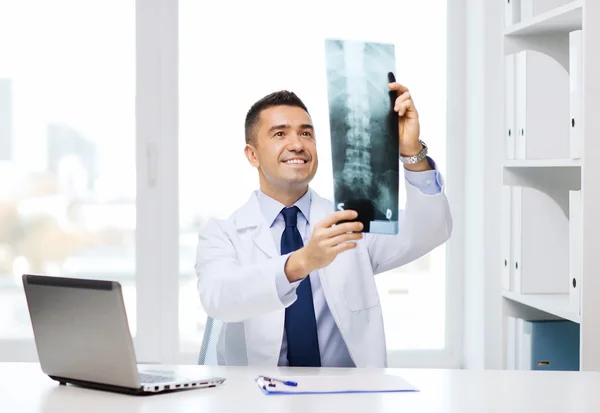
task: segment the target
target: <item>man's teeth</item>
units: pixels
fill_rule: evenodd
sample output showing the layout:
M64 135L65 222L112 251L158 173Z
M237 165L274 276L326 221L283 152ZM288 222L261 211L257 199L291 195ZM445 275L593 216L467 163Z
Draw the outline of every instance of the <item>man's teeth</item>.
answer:
M289 160L285 162L288 164L303 164L307 161L296 159L292 160Z

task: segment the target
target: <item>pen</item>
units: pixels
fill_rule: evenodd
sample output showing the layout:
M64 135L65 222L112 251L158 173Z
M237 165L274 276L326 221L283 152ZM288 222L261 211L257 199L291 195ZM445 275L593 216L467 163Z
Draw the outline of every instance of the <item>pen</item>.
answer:
M291 381L282 380L280 379L263 376L259 376L259 378L263 379L264 381L271 382L279 382L287 386L290 386L295 387L299 384L297 382Z

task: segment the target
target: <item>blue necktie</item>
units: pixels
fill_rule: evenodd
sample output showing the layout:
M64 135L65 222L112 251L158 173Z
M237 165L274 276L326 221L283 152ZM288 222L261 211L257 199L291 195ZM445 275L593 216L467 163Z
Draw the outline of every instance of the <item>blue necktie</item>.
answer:
M317 329L310 278L308 276L301 281L296 290L297 300L290 306L286 308L285 317L285 329L287 340L287 357L290 366L311 367L321 367ZM295 251L303 246L303 241L297 226L297 220L298 206L282 209L286 227L281 238L281 255Z

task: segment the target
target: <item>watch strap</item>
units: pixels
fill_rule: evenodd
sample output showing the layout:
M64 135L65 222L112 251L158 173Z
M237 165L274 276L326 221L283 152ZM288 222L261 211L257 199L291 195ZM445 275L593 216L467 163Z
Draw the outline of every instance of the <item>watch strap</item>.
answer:
M420 162L424 159L425 159L428 153L428 149L426 145L423 141L419 140L419 141L423 147L423 148L419 154L411 156L404 156L400 155L400 161L404 164L415 164Z

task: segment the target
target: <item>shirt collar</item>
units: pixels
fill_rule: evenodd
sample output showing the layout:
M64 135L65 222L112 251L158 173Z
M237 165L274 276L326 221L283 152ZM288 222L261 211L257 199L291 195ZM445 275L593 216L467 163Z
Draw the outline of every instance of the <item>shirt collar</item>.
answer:
M285 205L270 197L260 190L257 191L257 196L260 208L263 215L270 227L271 227ZM310 223L311 190L309 189L301 198L293 204L298 207L308 223Z

